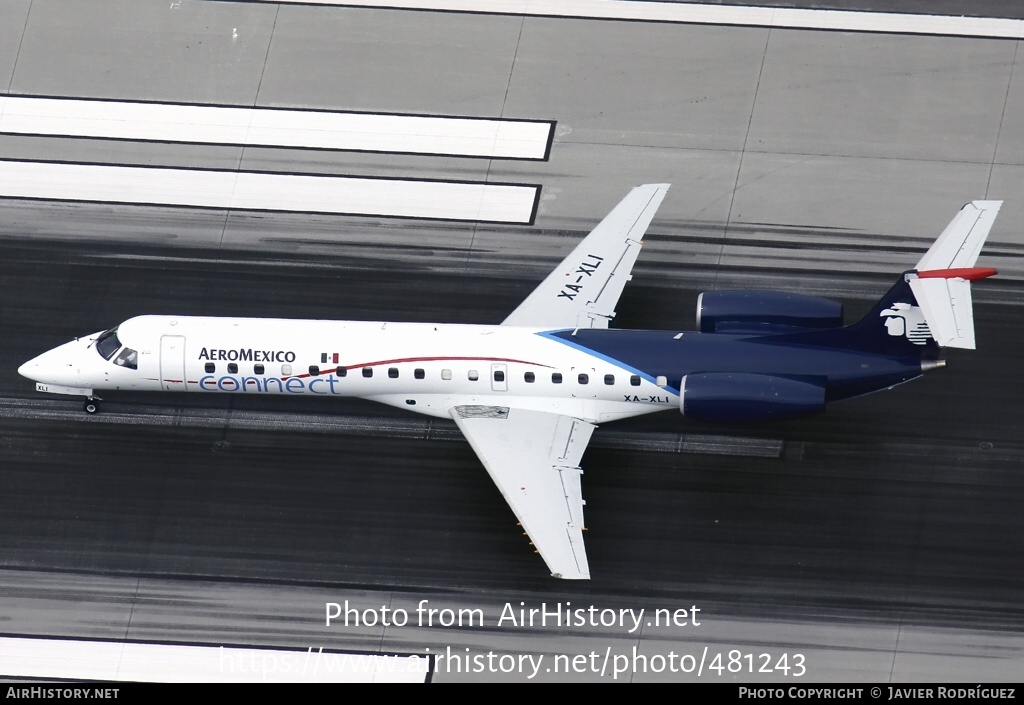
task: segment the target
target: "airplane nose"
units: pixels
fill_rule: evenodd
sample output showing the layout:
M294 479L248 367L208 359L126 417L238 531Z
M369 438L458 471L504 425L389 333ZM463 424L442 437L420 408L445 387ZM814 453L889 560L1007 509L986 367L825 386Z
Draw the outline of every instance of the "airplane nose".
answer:
M33 358L19 367L17 371L19 375L34 381L37 381L36 376L38 372L38 358Z
M67 344L46 352L22 364L18 369L19 374L35 382L50 384L75 386L77 379L77 372L72 344Z

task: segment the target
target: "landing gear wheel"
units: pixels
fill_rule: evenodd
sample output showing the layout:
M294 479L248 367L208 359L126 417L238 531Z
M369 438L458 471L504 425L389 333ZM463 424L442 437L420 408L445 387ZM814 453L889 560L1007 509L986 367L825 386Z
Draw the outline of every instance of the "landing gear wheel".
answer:
M88 414L96 414L99 410L99 400L94 398L88 398L84 404L84 411Z

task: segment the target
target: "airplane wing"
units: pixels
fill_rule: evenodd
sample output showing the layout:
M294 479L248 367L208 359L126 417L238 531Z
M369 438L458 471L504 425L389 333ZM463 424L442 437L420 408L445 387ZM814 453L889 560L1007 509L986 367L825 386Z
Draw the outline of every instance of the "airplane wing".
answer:
M504 321L503 325L557 328L607 328L639 252L643 236L669 188L669 184L648 184L634 188L601 222Z
M506 407L465 405L452 407L450 413L476 453L554 576L566 579L589 579L590 575L583 539L583 507L580 460L596 425L568 416Z
M916 265L917 277L910 280L910 286L921 308L933 337L940 346L972 349L976 347L970 281L974 275L970 270L975 264L1002 205L1001 201L979 201L966 203Z

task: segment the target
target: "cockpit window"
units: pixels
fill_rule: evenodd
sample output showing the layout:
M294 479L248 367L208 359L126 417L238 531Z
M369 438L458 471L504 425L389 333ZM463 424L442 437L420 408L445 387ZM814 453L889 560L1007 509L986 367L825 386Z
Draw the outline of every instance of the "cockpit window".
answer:
M103 333L96 339L95 344L96 350L102 357L118 366L136 370L138 365L138 352L126 347L122 349L122 345L117 336L117 326Z
M120 342L116 335L117 331L117 326L99 335L95 344L97 352L106 360L110 360L121 346Z
M126 347L123 348L114 361L115 364L133 370L137 370L138 360L138 352Z

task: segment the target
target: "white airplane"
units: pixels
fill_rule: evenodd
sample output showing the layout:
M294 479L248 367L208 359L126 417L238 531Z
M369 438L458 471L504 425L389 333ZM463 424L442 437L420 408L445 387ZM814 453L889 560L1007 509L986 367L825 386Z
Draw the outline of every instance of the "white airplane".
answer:
M580 461L596 424L676 408L688 416L714 421L754 421L819 413L827 402L887 388L945 364L938 357L938 345L974 347L969 282L995 271L972 268L1000 204L981 200L965 206L914 271L907 272L862 322L843 328L841 305L823 299L772 292L705 292L698 301L698 332L610 330L609 323L642 244L642 237L670 186L654 183L633 189L615 208L499 326L142 315L50 350L22 365L18 373L37 382L36 391L86 397L85 412L99 411L98 390L123 390L360 397L435 417L454 418L555 578L588 579L590 572L582 535L584 524Z

